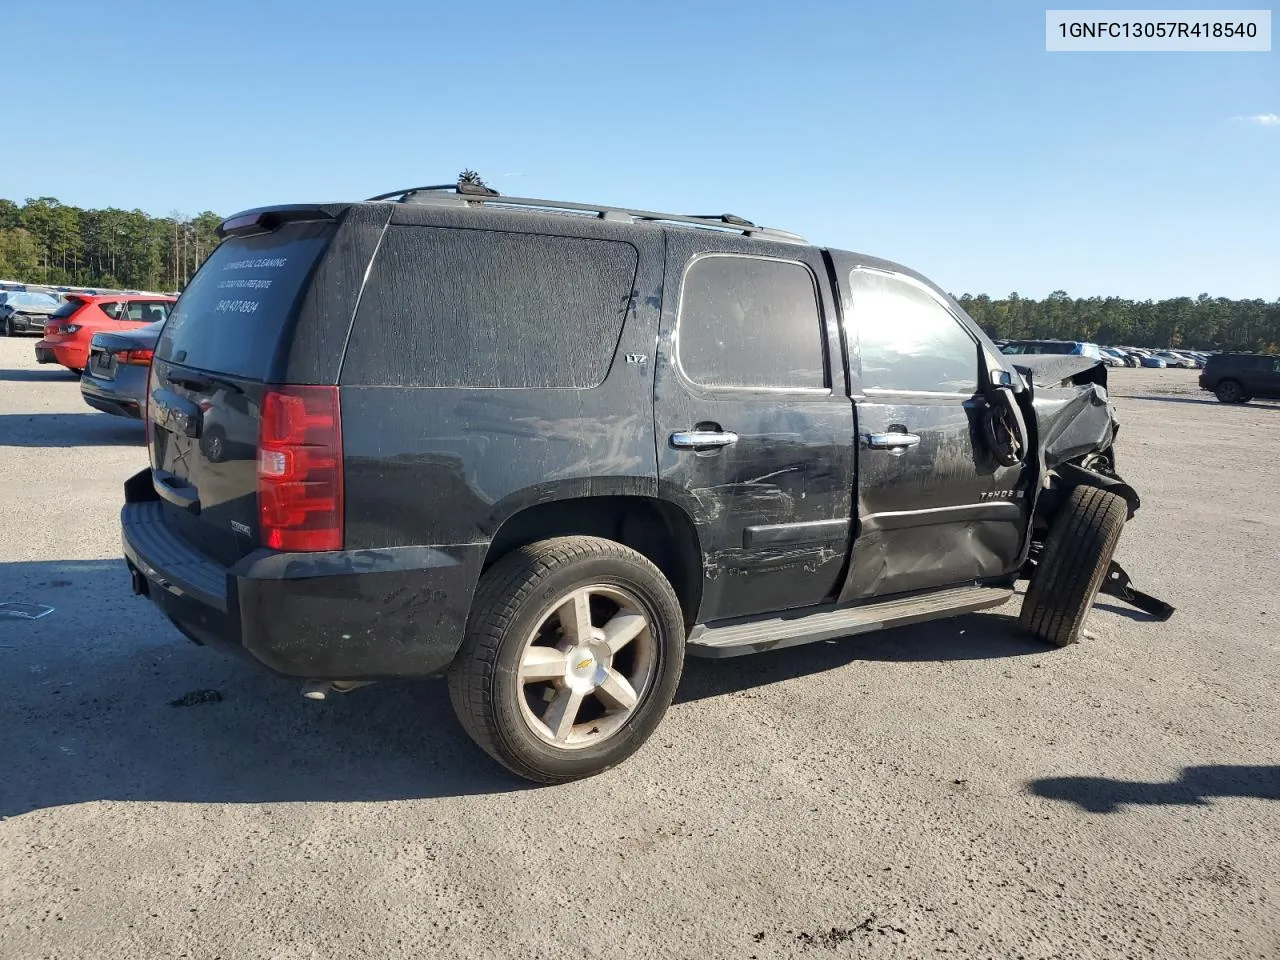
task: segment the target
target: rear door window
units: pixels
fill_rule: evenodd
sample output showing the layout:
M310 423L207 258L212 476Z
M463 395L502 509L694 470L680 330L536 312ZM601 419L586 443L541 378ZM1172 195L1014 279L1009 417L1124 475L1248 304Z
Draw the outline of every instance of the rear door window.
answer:
M342 384L495 388L588 388L600 384L608 373L631 301L638 261L636 248L619 241L488 231L395 225L388 227L362 295L342 373Z
M115 319L150 323L162 321L166 318L169 304L162 301L130 301L125 307L124 314Z
M216 248L173 306L157 348L157 357L196 368L257 380L266 378L283 330L297 306L311 272L333 232L332 223L290 223L268 234L230 238Z
M678 321L678 351L680 367L693 383L714 388L823 389L827 386L822 323L815 280L809 268L802 263L756 257L716 254L695 259L685 274Z

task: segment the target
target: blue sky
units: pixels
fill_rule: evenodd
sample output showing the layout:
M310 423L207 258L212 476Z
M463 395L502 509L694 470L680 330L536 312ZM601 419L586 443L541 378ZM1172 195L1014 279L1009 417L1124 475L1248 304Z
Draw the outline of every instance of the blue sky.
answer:
M502 192L697 213L730 212L803 233L814 242L872 253L914 266L954 292L1112 294L1144 298L1199 294L1280 298L1280 117L1280 57L1277 53L1045 53L1044 4L946 2L615 0L435 4L410 0L201 0L193 2L6 0L0 23L10 55L0 98L5 125L46 129L44 145L24 131L21 149L0 152L0 197L52 196L77 205L225 213L270 202L359 198L398 187L451 180L462 167L476 168Z

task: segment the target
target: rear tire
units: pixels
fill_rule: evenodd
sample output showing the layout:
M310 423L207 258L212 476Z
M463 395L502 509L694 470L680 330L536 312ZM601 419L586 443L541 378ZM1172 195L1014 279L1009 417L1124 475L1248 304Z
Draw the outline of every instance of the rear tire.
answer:
M1233 379L1223 379L1215 389L1215 395L1220 402L1230 404L1247 402L1242 386L1239 382Z
M516 775L541 783L559 783L592 776L617 765L634 753L656 729L672 700L681 675L685 642L684 618L676 594L663 574L643 555L616 542L595 537L577 536L551 539L520 547L501 559L482 576L473 600L465 640L448 674L450 698L461 725L482 749Z
M1086 618L1092 606L1112 558L1128 515L1126 502L1120 496L1089 486L1078 486L1072 491L1052 525L1025 596L1020 615L1020 628L1056 646L1065 646L1078 642Z

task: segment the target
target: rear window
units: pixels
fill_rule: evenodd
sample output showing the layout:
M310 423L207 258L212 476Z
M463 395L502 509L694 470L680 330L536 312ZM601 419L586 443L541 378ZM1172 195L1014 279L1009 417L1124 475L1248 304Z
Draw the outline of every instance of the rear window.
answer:
M55 319L64 319L70 317L84 305L86 301L72 298L68 300L59 307L51 316Z
M600 384L608 372L630 304L638 260L634 246L617 241L415 226L390 226L384 237L362 296L342 374L343 384L497 388L587 388Z
M217 247L173 305L157 349L157 357L193 367L255 380L266 379L283 328L297 306L311 270L320 257L334 229L327 223L291 223L269 234L230 238Z

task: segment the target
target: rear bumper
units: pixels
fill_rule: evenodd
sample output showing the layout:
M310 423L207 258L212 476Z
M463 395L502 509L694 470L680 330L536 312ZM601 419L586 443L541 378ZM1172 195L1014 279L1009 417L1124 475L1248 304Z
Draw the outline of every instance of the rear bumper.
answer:
M44 338L35 345L36 358L39 363L57 363L72 369L83 369L87 362L87 347L72 343L53 341Z
M141 382L128 382L118 375L117 380L111 381L98 379L86 370L81 379L81 389L82 397L88 405L98 410L109 414L141 420L141 396L145 393L146 385L145 367L131 368L142 372L140 379L126 366L121 372L129 374L128 380Z
M250 657L280 675L312 679L371 679L424 677L440 673L450 664L460 645L487 543L287 555L262 549L226 568L192 547L165 523L164 506L155 496L148 469L126 482L126 503L121 512L123 548L135 592L149 597L188 638Z

